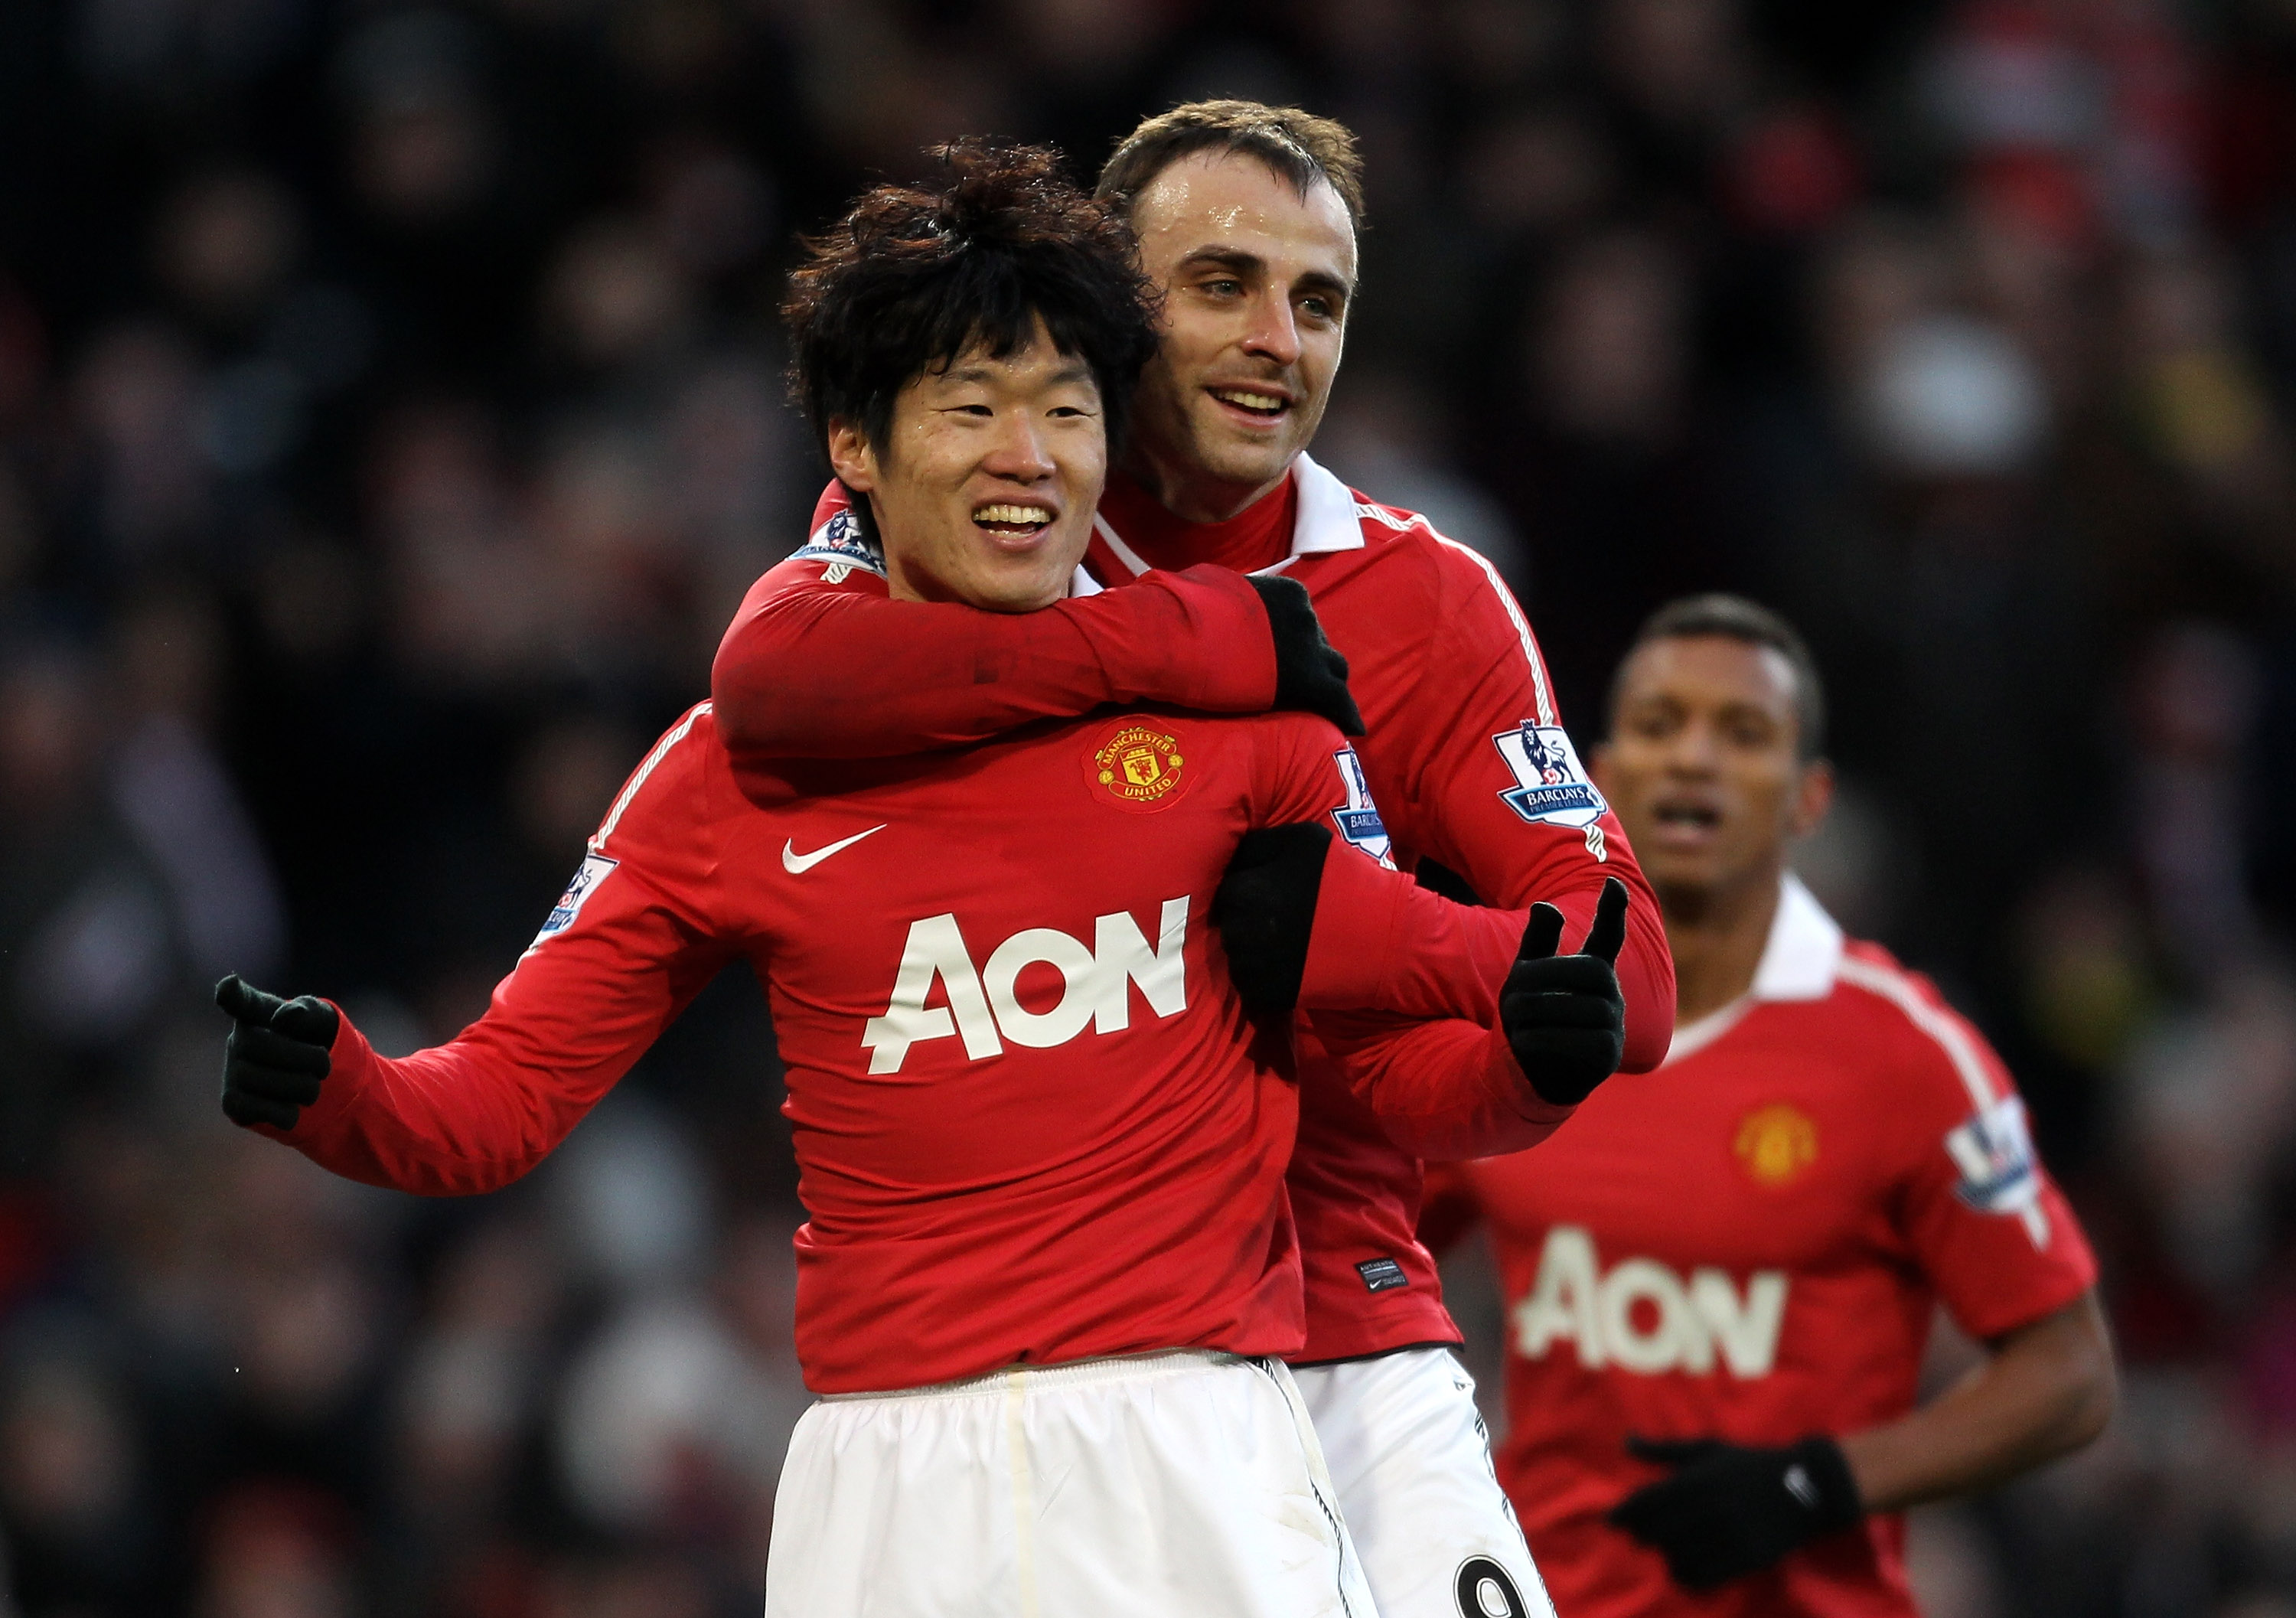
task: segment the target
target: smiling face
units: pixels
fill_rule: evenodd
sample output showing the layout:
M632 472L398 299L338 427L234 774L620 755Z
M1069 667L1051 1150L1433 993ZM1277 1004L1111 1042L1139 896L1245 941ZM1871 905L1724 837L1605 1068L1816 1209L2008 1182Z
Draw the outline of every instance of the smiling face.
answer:
M1634 650L1621 672L1611 738L1595 754L1593 774L1625 827L1638 862L1669 915L1696 912L1724 893L1778 879L1790 840L1816 829L1831 800L1832 776L1824 762L1800 759L1794 669L1775 649L1722 635L1659 637Z
M996 611L1033 612L1065 596L1085 549L1107 471L1107 448L1098 388L1085 361L1059 352L1038 320L1031 342L1000 359L976 346L939 371L927 370L898 395L884 444L872 444L852 423L833 422L828 433L830 457L840 480L868 498L883 547L891 593L899 599L960 602Z
M1279 482L1320 424L1341 353L1347 312L1357 275L1356 241L1346 207L1332 185L1318 181L1303 198L1288 181L1250 155L1202 152L1175 161L1144 186L1132 209L1144 270L1165 298L1162 343L1138 388L1127 467L1176 514L1191 521L1218 521L1233 514Z

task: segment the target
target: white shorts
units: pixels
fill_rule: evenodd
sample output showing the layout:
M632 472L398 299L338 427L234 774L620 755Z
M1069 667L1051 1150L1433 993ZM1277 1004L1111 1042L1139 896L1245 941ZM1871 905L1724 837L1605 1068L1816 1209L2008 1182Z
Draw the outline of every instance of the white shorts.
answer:
M928 1389L821 1399L799 1420L780 1482L767 1572L767 1618L1376 1618L1299 1391L1281 1362L1193 1351L1007 1370Z
M1346 1520L1382 1618L1554 1618L1554 1612L1511 1506L1498 1485L1472 1378L1447 1349L1424 1346L1363 1359L1297 1368L1294 1375L1317 1431Z

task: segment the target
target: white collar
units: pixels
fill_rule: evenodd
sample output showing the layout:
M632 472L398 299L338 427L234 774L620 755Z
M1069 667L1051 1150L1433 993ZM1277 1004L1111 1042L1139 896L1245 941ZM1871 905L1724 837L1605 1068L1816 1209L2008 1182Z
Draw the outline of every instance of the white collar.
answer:
M1293 471L1298 480L1299 498L1291 554L1293 557L1363 548L1365 544L1360 512L1351 490L1303 452L1295 460Z
M1291 472L1297 481L1298 501L1290 554L1259 572L1278 571L1300 556L1363 548L1365 542L1361 519L1370 508L1359 506L1349 487L1303 452L1296 457ZM1095 530L1120 563L1136 576L1149 571L1149 564L1118 534L1103 513L1095 513Z
M1714 1042L1758 1003L1819 1001L1832 994L1842 957L1845 934L1794 873L1783 875L1778 901L1752 984L1745 994L1703 1017L1677 1029L1666 1061L1671 1064Z
M1091 595L1102 593L1102 587L1083 565L1079 564L1074 571L1068 594L1070 598Z
M1823 999L1832 993L1843 952L1844 932L1792 872L1783 875L1779 901L1751 992L1758 1001L1803 1001Z

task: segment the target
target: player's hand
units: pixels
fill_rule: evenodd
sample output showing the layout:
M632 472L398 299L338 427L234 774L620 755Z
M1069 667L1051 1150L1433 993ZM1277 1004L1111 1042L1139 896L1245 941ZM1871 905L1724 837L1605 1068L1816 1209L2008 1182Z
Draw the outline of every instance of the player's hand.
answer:
M1332 832L1312 822L1249 830L1241 839L1211 902L1211 920L1220 933L1232 977L1247 1012L1256 1018L1287 1016L1296 1006L1302 982Z
M1259 595L1268 617L1277 667L1275 710L1308 712L1328 719L1348 736L1362 736L1366 728L1347 686L1348 661L1326 639L1305 587L1296 580L1280 576L1248 575L1248 581Z
M1552 904L1533 904L1518 955L1500 993L1500 1022L1518 1064L1540 1097L1553 1105L1576 1105L1619 1067L1625 1049L1625 1005L1613 965L1624 940L1629 893L1622 881L1607 878L1580 954L1557 956L1564 917Z
M340 1021L333 1006L308 996L288 1001L249 986L234 973L223 978L214 992L217 1005L234 1020L227 1039L222 1084L222 1110L241 1126L263 1123L285 1130L294 1128L302 1108L316 1101L331 1067L330 1051Z
M1609 1513L1610 1522L1664 1556L1673 1580L1690 1590L1707 1589L1762 1570L1804 1543L1857 1524L1865 1514L1854 1479L1839 1445L1830 1437L1813 1435L1785 1448L1749 1448L1714 1439L1662 1441L1629 1437L1626 1448L1639 1459L1675 1468L1671 1475L1634 1491Z

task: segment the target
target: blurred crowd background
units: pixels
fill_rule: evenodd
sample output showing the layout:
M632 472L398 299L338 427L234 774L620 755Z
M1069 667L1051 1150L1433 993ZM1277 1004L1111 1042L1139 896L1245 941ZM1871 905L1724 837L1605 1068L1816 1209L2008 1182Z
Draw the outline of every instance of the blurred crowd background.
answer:
M432 1204L341 1184L219 1119L217 974L340 999L389 1050L450 1038L533 933L625 769L705 684L718 635L747 582L794 545L824 472L781 399L774 308L792 242L872 175L914 171L923 144L967 131L1054 139L1086 175L1138 117L1205 94L1298 103L1352 124L1370 162L1364 291L1319 459L1492 555L1531 607L1583 748L1599 735L1608 669L1641 614L1688 589L1743 589L1800 620L1833 681L1844 801L1802 868L1843 919L1935 975L2006 1053L2100 1251L2128 1380L2121 1418L2094 1451L1982 1503L1922 1515L1915 1557L1932 1618L2284 1618L2296 1613L2296 48L2291 0L11 0L0 12L0 1543L17 1618L705 1618L754 1612L783 1439L806 1400L789 1348L795 1197L768 1025L753 983L722 981L545 1170L497 1197ZM1499 1313L1472 1254L1454 1268L1479 1367L1496 1380Z

